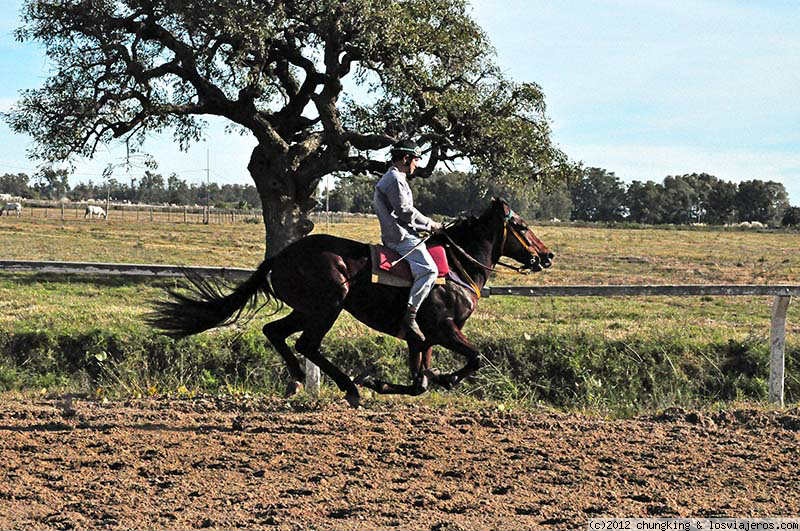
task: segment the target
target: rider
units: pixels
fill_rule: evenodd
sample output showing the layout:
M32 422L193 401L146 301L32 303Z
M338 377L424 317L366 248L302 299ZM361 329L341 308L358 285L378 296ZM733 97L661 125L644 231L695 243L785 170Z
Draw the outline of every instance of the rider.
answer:
M403 320L406 331L420 341L424 341L424 336L416 321L417 311L433 286L438 273L437 266L421 239L419 231L436 232L442 228L441 224L423 215L414 207L412 193L407 180L414 179L414 172L421 158L421 150L413 140L405 140L394 145L391 151L391 167L376 184L373 200L373 206L379 219L383 244L403 255L409 254L405 258L409 264L414 280L410 293L407 310Z

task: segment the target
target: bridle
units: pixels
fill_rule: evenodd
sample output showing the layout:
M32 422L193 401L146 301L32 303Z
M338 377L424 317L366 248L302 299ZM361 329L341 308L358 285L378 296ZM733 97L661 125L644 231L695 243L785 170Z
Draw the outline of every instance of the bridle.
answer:
M529 242L514 224L513 219L516 213L509 208L509 212L504 217L503 236L498 258L496 264L518 272L522 274L528 274L533 267L539 264L539 254L545 252L534 242ZM505 263L500 261L509 233L516 238L525 250L532 255L532 259L529 265L517 266Z
M539 253L543 251L537 246L528 241L519 231L513 222L513 218L516 214L510 209L503 219L503 235L498 258L495 264L501 266L511 269L521 274L526 274L539 263ZM500 261L509 233L517 239L526 251L528 251L533 257L529 265L517 266L505 263ZM495 272L495 267L489 267L480 262L472 256L460 246L443 230L442 235L448 240L449 246L457 251L472 264L486 271L491 272ZM455 256L452 256L454 264L459 272L472 287L479 299L480 297L480 290Z

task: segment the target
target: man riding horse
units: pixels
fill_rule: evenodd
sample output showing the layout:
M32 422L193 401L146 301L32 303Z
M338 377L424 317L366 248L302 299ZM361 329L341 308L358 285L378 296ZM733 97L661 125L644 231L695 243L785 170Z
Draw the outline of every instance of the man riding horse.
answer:
M425 341L424 335L416 322L416 313L433 286L437 277L438 268L423 242L420 231L435 232L441 230L442 225L420 213L413 205L413 197L408 181L414 178L414 173L421 158L420 149L415 142L408 140L396 144L391 151L391 167L376 184L373 200L373 207L379 219L383 244L399 253L409 264L414 280L409 296L407 309L403 321L406 332L419 341Z

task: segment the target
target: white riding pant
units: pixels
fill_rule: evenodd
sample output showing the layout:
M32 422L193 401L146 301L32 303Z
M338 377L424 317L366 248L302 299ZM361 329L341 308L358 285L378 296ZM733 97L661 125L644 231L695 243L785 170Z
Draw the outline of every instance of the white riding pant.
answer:
M396 251L402 256L410 252L410 254L404 258L409 264L414 280L410 293L408 304L416 311L420 306L429 293L433 286L438 275L438 269L432 257L428 251L424 243L420 243L421 239L415 236L409 235L398 243L386 245Z

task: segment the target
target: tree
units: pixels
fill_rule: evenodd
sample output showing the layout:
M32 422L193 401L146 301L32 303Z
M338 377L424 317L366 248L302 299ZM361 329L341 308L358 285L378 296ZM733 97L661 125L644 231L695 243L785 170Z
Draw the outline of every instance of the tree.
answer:
M185 180L180 180L177 175L173 173L168 177L167 184L167 201L171 204L175 204L186 205L191 203L191 191Z
M706 216L705 221L710 224L722 225L736 221L736 208L735 204L737 193L737 185L729 181L718 180L711 185L706 200Z
M65 169L57 169L47 166L39 169L34 176L35 181L34 188L39 198L57 200L65 197L69 188L68 180L69 172Z
M559 186L543 187L539 192L537 210L535 217L536 219L549 220L555 219L564 220L569 220L573 207L571 196L566 185L561 182Z
M28 175L21 173L16 174L5 174L0 177L0 193L6 193L14 196L23 197L30 197L29 179Z
M570 192L573 204L572 219L587 221L614 221L622 219L625 212L624 200L625 190L623 185L619 178L613 173L600 168L588 168L582 178L572 185Z
M429 152L428 173L440 162L462 159L498 178L545 180L572 170L566 156L551 143L543 93L535 83L516 83L506 79L498 67L486 35L470 17L466 0L191 0L26 0L18 40L41 42L55 70L41 88L26 91L6 118L13 131L30 134L34 140L33 157L59 161L75 155L92 156L99 145L120 138L138 146L149 132L173 129L178 144L184 149L203 135L203 116L220 116L258 140L247 167L257 187L264 213L268 257L314 228L306 214L315 206L314 192L321 177L336 172L383 172L386 166L382 150L402 138L415 138Z
M629 219L637 223L652 224L664 223L665 216L664 215L664 186L651 181L644 183L637 181L633 181L629 186L626 192L625 201L629 211Z
M334 189L329 192L328 201L328 206L331 211L352 212L372 212L371 204L374 190L374 179L366 175L354 175L347 178L341 178ZM322 206L324 210L326 198L323 194L320 198Z
M800 226L800 207L791 206L786 209L784 213L781 221L781 225L787 227L795 227Z
M697 190L696 181L692 176L668 176L664 179L663 188L664 192L662 206L664 214L664 222L676 224L687 224L694 221L698 221L701 216L701 197Z
M735 200L736 208L740 221L758 221L766 224L775 225L779 224L781 217L788 206L788 195L783 184L772 181L751 180L739 183L738 189Z
M136 198L139 203L154 204L166 202L167 196L164 179L162 175L148 171L145 171L144 175L139 180L138 187L136 191Z

